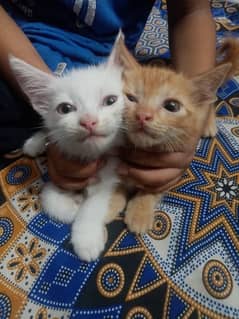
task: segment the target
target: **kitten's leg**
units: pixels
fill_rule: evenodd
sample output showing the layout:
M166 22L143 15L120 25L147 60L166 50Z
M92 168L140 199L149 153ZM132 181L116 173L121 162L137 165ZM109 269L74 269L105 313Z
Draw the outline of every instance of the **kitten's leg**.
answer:
M112 195L110 200L108 213L105 220L106 224L107 224L114 220L117 215L124 210L125 207L127 202L127 189L122 185L118 185Z
M79 207L84 197L80 194L77 194L67 191L62 190L51 183L47 183L43 188L40 197L42 206L44 211L51 217L55 219L64 223L72 223L76 215L79 210Z
M215 136L217 132L216 119L215 109L214 109L213 105L210 105L209 114L208 112L208 117L202 136L205 137L213 137Z
M75 252L82 260L90 262L98 258L104 248L105 244L105 221L109 208L109 204L112 192L112 187L107 189L104 185L100 185L97 190L86 199L81 206L74 222L72 226L72 232L71 241Z
M139 192L131 199L127 207L127 209L125 215L125 222L127 225L129 230L132 232L139 234L145 233L149 230L152 229L154 217L154 209L157 199L159 199L159 195L152 194L148 193Z
M26 141L23 146L23 153L32 157L35 157L41 154L45 151L46 135L47 134L43 131L36 132L33 136L26 140Z
M118 176L114 173L119 161L115 159L110 159L107 163L107 165L103 167L99 173L100 183L86 187L88 196L84 201L80 208L72 227L72 232L71 241L75 252L82 260L91 261L99 257L104 248L106 239L105 232L106 217L108 213L110 200L115 188L119 181Z

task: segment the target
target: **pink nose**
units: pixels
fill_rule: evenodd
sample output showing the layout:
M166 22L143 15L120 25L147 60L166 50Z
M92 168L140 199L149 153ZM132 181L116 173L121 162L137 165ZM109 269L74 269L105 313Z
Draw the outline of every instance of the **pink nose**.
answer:
M136 119L142 124L143 124L148 121L151 121L153 119L153 115L151 113L143 112L138 112L140 113L136 113Z
M82 118L81 117L80 124L80 125L87 129L87 130L92 131L96 125L98 121L97 118L96 118L92 116L86 116Z

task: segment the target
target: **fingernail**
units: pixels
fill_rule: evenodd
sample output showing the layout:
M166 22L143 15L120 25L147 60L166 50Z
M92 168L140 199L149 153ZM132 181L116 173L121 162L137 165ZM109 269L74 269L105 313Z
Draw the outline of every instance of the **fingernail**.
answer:
M117 170L118 174L121 175L125 176L128 175L128 169L126 167L122 166L120 166Z

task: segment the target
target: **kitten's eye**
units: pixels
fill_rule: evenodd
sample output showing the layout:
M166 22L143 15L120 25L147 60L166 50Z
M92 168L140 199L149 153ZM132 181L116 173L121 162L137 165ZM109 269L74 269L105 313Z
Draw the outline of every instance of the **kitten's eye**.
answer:
M68 103L62 103L58 105L57 108L57 112L60 114L67 114L71 112L76 111L76 107Z
M108 106L112 105L117 101L118 97L114 95L108 95L110 96L106 96L103 101L103 105L106 106Z
M130 94L126 94L127 99L132 102L137 103L138 101L138 99L134 96Z
M167 111L172 112L178 112L180 109L180 103L176 100L166 100L163 105L163 106Z

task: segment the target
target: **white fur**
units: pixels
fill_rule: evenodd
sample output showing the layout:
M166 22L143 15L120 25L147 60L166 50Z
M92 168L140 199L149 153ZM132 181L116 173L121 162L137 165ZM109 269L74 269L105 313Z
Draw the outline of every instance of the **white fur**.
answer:
M118 181L118 178L115 172L115 169L117 165L117 160L111 159L105 167L99 172L100 183L90 186L87 189L88 194L87 198L80 207L80 211L72 225L72 232L71 241L77 255L83 260L90 261L95 260L104 249L104 227L106 219L106 216L109 210L109 203L112 192Z
M28 96L35 110L42 115L45 125L48 131L48 139L53 142L58 144L59 148L69 156L90 160L96 159L114 145L119 126L121 125L121 115L124 102L122 91L122 86L121 75L122 71L120 66L113 63L112 56L109 63L102 64L98 66L92 66L71 71L62 77L54 77L53 75L47 74L14 57L10 57L10 64L22 89ZM103 138L98 138L81 142L88 135L88 131L83 127L79 125L80 119L87 114L89 114L98 118L97 133L106 136ZM76 111L63 115L59 114L56 110L57 107L62 101L76 106ZM109 95L115 95L119 98L113 106L102 106L103 98Z
M83 195L67 191L62 190L57 187L51 183L47 183L44 187L40 195L42 206L45 212L50 216L60 221L65 223L69 223L69 224L73 222L79 209L79 206L83 200Z
M41 154L45 151L46 138L46 134L44 131L40 131L36 133L33 136L26 140L26 141L23 146L23 153L28 155L32 157L35 157Z
M24 146L24 152L31 156L35 156L42 152L44 148L43 140L47 139L51 142L56 143L61 151L70 157L79 158L83 160L92 160L96 159L119 143L119 132L122 119L122 114L124 103L122 88L121 67L118 63L116 43L107 62L98 66L93 66L82 69L73 70L62 77L57 78L50 74L45 73L14 57L10 57L10 64L22 89L29 98L35 110L43 117L47 134L42 131L27 140ZM45 186L41 194L41 199L43 207L50 216L66 223L73 222L71 240L76 254L84 260L89 261L96 259L104 248L104 232L105 218L108 212L110 198L113 190L118 181L115 170L118 161L111 159L101 170L98 177L100 182L89 186L85 189L87 194L85 198L78 194L62 190L50 183ZM86 115L97 117L98 123L94 131L103 137L92 137L82 140L90 134L84 127L79 124L82 117ZM76 107L75 111L62 115L57 112L57 106L64 101ZM103 106L103 99L109 95L117 96L117 100L112 106Z

